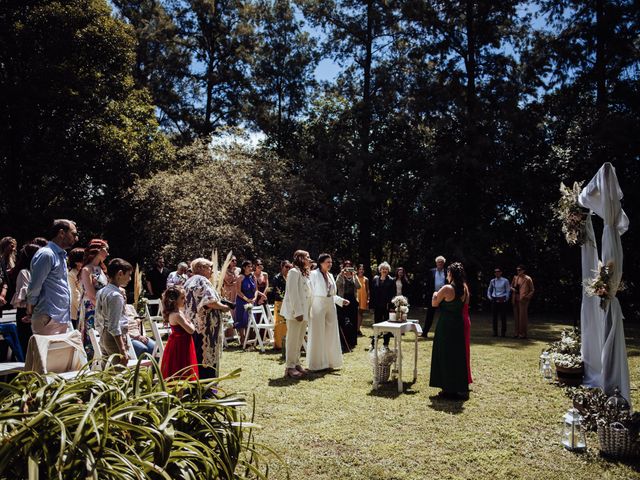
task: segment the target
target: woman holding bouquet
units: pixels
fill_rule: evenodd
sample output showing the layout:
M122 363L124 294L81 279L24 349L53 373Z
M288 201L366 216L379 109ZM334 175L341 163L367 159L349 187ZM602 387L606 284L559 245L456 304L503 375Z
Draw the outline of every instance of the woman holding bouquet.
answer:
M241 272L236 283L236 303L234 325L240 336L240 345L244 345L245 338L247 331L249 316L248 308L250 308L255 304L259 294L257 289L256 280L252 272L252 262L248 260L244 260L241 266Z
M311 320L309 328L309 340L307 356L309 369L314 370L336 369L341 367L343 362L340 341L336 305L346 307L351 303L337 294L336 283L330 271L332 264L332 257L328 254L324 253L319 256L317 263L319 268L311 272L310 276L313 298L311 310Z
M432 306L440 308L441 315L436 328L433 344L430 380L430 386L442 389L440 395L449 398L459 398L459 395L468 396L469 384L464 328L463 309L469 295L464 279L464 270L461 263L452 263L447 270L447 279L449 283L433 293Z

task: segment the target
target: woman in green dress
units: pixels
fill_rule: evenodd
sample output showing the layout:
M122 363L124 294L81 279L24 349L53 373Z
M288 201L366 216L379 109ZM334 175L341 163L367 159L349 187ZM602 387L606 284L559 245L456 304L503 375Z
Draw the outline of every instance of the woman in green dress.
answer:
M431 306L440 308L440 317L438 321L433 343L430 382L430 386L443 389L439 395L451 398L468 397L468 376L466 360L466 352L464 332L463 307L468 300L469 294L464 281L464 269L461 263L453 263L448 267L447 272L448 285L444 285L438 292L434 292Z

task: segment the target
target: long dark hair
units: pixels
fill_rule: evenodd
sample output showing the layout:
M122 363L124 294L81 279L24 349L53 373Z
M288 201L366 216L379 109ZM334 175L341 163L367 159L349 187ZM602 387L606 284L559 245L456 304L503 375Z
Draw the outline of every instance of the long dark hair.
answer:
M302 250L297 250L293 255L293 265L300 271L303 276L309 276L309 268L305 264L304 258L310 254L306 251Z
M21 270L25 269L30 270L30 264L32 259L35 254L40 248L40 246L33 244L28 244L23 246L20 250L18 254L16 263L14 268L10 273L10 277L14 285Z
M456 298L463 297L465 293L464 287L466 279L466 277L463 265L459 262L455 262L448 266L447 271L451 276L451 280L450 284L454 289Z

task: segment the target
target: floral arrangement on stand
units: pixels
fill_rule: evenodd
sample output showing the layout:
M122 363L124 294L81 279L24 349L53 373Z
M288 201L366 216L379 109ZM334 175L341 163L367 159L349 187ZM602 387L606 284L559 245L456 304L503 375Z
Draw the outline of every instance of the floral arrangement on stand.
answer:
M400 295L392 298L391 303L394 304L396 317L395 322L401 322L406 321L407 315L409 311L409 305L407 297Z
M554 215L562 224L562 230L569 245L580 245L584 243L585 239L585 227L588 211L581 207L578 202L578 197L582 189L583 182L574 182L573 186L569 187L561 182L560 187L561 197L553 208Z
M623 282L620 282L616 291L612 295L611 293L610 282L615 268L614 263L611 261L606 264L598 261L598 269L595 271L596 275L592 278L583 280L583 285L585 289L585 293L589 296L595 296L600 297L600 308L605 309L611 296L615 296L619 292L624 290L625 286Z
M148 300L144 295L143 283L142 278L142 274L137 263L134 274L134 307L138 316L142 317L146 316Z
M561 339L550 344L548 350L555 365L566 368L582 368L583 362L581 355L581 342L579 333L574 329L566 329L561 332Z

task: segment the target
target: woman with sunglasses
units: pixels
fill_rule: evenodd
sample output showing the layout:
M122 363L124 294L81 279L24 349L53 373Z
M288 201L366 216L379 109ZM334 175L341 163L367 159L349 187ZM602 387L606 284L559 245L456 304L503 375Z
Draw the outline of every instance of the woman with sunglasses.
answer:
M519 265L516 269L516 275L513 279L511 285L513 310L514 314L515 332L514 338L527 339L528 315L528 309L530 301L535 291L532 278L526 274L524 265Z

